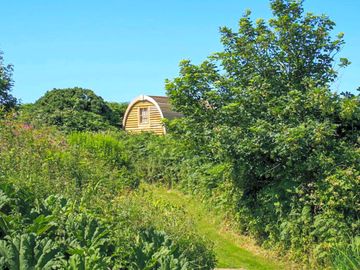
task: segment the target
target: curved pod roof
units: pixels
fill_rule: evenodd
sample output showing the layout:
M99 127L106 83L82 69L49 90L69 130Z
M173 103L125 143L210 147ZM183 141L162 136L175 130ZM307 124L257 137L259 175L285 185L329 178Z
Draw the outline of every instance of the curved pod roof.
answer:
M179 113L172 110L172 107L169 101L169 98L165 96L154 96L140 95L131 102L128 106L123 119L123 126L125 129L127 119L134 105L139 102L146 101L147 101L151 103L156 107L159 112L162 119L165 118L170 120L176 118L180 117L183 115ZM163 127L164 135L166 132L165 127Z

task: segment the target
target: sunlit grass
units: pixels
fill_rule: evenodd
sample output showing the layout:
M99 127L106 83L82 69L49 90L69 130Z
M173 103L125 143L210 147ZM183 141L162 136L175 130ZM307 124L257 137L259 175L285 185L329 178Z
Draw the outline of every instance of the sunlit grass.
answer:
M281 263L274 261L274 259L266 258L262 256L253 254L254 253L240 246L238 238L237 240L233 233L222 229L222 216L212 211L210 211L200 202L175 190L167 190L161 187L146 186L146 189L153 193L153 197L164 200L175 205L184 207L185 211L189 214L189 218L193 219L199 233L214 243L214 249L217 259L217 267L228 268L244 268L249 270L272 269L290 269L290 268Z

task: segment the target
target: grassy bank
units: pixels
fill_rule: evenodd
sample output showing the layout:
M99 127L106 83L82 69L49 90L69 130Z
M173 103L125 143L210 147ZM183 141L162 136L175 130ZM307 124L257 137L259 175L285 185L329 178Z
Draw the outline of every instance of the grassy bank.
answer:
M154 200L158 200L165 201L178 207L182 207L189 217L189 219L193 219L195 225L198 231L198 233L214 243L214 249L217 260L217 267L228 268L243 268L251 270L255 270L290 269L295 266L278 261L268 253L263 250L254 244L253 240L242 236L237 235L229 229L226 229L223 222L223 218L221 214L211 210L197 200L178 191L174 190L168 190L162 187L146 185L142 185L142 189L150 193Z

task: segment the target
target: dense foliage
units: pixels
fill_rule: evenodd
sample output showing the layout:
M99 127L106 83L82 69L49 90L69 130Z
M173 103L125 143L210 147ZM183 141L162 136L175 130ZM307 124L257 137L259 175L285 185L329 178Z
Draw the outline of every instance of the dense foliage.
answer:
M166 87L175 108L186 116L167 123L170 135L162 137L149 134L131 135L113 129L119 127L126 105L106 102L90 90L78 88L51 90L34 104L22 106L17 121L12 115L0 121L0 267L10 269L212 269L216 264L210 243L198 236L182 210L156 200L141 186L141 182L159 183L191 193L226 213L230 222L242 233L251 235L262 245L288 255L312 269L331 266L335 269L359 269L360 262L360 96L348 93L337 94L331 91L331 83L338 77L333 63L344 42L342 33L334 38L332 31L335 25L328 17L304 13L301 0L271 0L274 19L252 21L248 11L240 21L237 33L226 27L221 29L224 50L211 56L199 66L187 61L181 62L179 77L167 82ZM17 103L10 93L12 66L4 67L0 57L0 105L7 110ZM341 68L349 64L347 59L339 58Z
M60 129L66 132L79 131L95 131L119 128L121 125L122 117L126 109L126 103L105 102L101 97L96 95L92 90L75 87L67 89L54 89L48 92L33 104L27 104L22 106L20 110L23 120L35 126L51 125L56 126Z
M111 110L110 121L111 124L117 127L122 127L123 118L125 114L128 104L127 102L117 103L119 102L107 102L107 104Z
M14 97L10 94L12 86L13 86L12 76L13 66L11 65L5 65L3 61L3 54L0 50L0 115L2 111L7 111L12 108L17 104L17 101L15 97Z
M206 181L191 183L191 189L198 190L205 184L205 194L213 194L229 202L227 208L232 210L241 231L252 235L265 245L288 251L296 258L320 262L328 261L331 247L340 243L346 245L360 234L360 154L359 141L360 119L360 96L347 93L339 95L330 91L330 83L336 79L337 74L334 68L334 59L344 41L342 33L336 38L330 33L335 24L327 17L303 12L302 1L272 0L271 5L274 17L267 23L260 19L253 23L248 11L240 21L238 33L226 28L221 29L224 51L213 55L200 65L195 65L188 61L181 62L179 77L167 82L168 93L176 109L187 116L169 125L180 139L186 140L189 149L194 149L194 155L201 155L204 160L197 164L205 170ZM340 67L349 64L348 60L340 58ZM192 170L192 176L198 170Z
M201 154L196 150L192 151L187 142L180 144L178 138L164 137L150 137L143 141L138 140L137 159L139 164L148 164L145 168L136 168L135 173L150 183L162 183L167 186L180 188L197 196L208 202L213 206L227 212L229 221L234 221L233 225L243 233L252 235L261 243L266 246L277 250L283 254L287 254L296 260L301 261L312 269L323 269L325 265L335 264L334 269L356 269L360 262L360 247L358 227L359 217L359 166L357 160L359 160L359 149L347 149L348 153L352 158L346 162L352 163L350 168L336 168L335 164L332 169L327 169L333 173L325 178L315 179L311 182L302 183L297 179L288 179L278 184L272 183L260 190L256 197L246 193L231 161L215 160L211 155ZM322 161L316 168L324 170ZM340 268L341 263L348 267Z
M173 208L152 199L151 195L138 188L141 175L134 168L137 163L130 154L133 148L137 147L137 141L146 141L143 137L133 137L122 133L110 134L74 133L68 136L51 128L35 129L7 118L0 123L0 269L7 269L212 269L215 261L210 244L197 235L181 209Z

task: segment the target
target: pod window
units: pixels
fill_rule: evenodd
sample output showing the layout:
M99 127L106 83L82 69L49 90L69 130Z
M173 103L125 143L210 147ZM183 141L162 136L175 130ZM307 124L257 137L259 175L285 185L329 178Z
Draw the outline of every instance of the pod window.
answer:
M149 122L149 112L148 108L140 108L139 111L139 120L140 124L148 124Z

